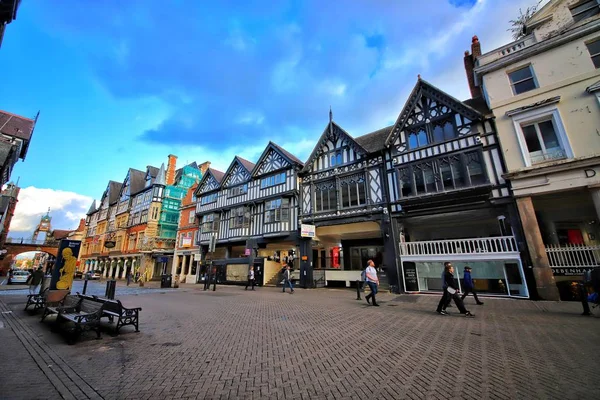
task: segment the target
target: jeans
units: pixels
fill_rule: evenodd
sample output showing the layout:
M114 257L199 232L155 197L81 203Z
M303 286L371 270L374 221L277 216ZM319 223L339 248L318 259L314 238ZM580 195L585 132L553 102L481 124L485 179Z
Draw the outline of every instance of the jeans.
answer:
M293 285L291 280L287 280L287 278L284 282L283 287L283 292L285 292L286 286L290 286L289 287L291 290L292 293L294 290Z
M373 303L373 304L377 304L375 295L376 295L378 291L376 283L368 281L367 283L370 289L371 293L364 298L366 299L371 298Z
M29 288L29 293L32 294L36 294L36 292L40 293L39 292L40 285L39 284L37 285L30 285Z
M251 279L249 279L245 288L246 290L251 284L251 290L254 290L255 283L255 279L253 278Z

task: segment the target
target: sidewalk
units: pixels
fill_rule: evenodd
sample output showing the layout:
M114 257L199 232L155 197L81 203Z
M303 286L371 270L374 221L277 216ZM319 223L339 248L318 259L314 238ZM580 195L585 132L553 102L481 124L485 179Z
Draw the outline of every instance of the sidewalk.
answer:
M254 293L237 286L218 286L216 292L204 291L200 285L186 285L181 289L150 289L119 297L126 306L142 306L139 334L127 326L117 338L105 334L99 342L91 335L73 346L66 345L63 338L50 332L48 325L38 323L39 318L22 313L23 298L19 296L0 296L0 307L13 311L0 317L6 326L0 332L13 349L0 348L0 369L10 371L4 360L36 353L46 363L60 365L61 374L36 376L36 380L45 379L55 392L41 389L36 397L33 388L13 384L14 378L0 380L0 393L10 393L9 398L56 398L54 394L80 390L88 396L100 396L106 399L157 399L186 398L228 399L249 398L298 399L342 398L413 399L555 399L600 398L600 388L596 381L598 357L600 353L600 317L583 317L578 303L539 302L486 298L484 306L475 306L467 299L467 307L476 314L475 320L462 317L452 308L453 316L443 317L434 312L438 296L382 294L379 299L381 307L369 307L364 300L356 301L356 291L318 289L282 294L280 288L259 288ZM34 370L33 361L21 360L28 370Z

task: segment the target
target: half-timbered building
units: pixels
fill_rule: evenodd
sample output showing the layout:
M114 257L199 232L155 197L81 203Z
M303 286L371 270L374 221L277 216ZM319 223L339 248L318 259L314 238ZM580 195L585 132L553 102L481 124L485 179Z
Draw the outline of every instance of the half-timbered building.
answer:
M203 253L207 252L211 237L216 237L216 248L214 253L208 255L214 264L219 265L220 281L235 282L245 281L249 264L254 263L258 281L262 283L274 283L282 261L291 259L296 252L298 232L298 181L297 174L303 165L301 161L271 141L265 149L256 164L236 156L225 173L209 168L199 184L196 194L197 199L196 212L201 225L200 238Z
M330 112L330 120L300 174L302 180L300 221L306 226L314 227L314 237L305 238L302 242L301 251L300 275L303 285L310 287L324 285L331 286L338 284L348 286L359 279L368 259L373 259L382 272L382 283L392 274L392 280L396 280L394 244L389 233L389 216L387 212L387 196L384 189L383 150L388 131L378 131L355 138L334 122Z
M461 102L419 78L396 122L390 129L386 140L385 179L389 192L390 213L393 221L392 233L398 245L398 271L400 288L408 292L441 291L441 275L444 261L453 262L456 271L455 276L462 277L464 267L468 265L472 267L477 289L482 293L529 297L520 252L522 239L518 217L508 184L501 176L506 172L491 113L481 98Z

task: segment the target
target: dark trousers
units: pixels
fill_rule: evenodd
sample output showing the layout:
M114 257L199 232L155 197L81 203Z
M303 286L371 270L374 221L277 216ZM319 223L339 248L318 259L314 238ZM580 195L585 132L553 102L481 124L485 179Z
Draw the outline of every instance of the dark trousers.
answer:
M245 288L246 290L251 284L251 290L254 290L255 283L255 279L249 279Z
M458 309L461 314L465 314L467 311L461 298L457 293L451 294L445 290L443 295L438 304L436 312L440 312L446 308L449 303L453 300Z
M377 288L377 284L374 282L367 282L368 285L370 289L371 293L364 298L367 299L371 298L372 302L373 305L377 304L376 300Z
M480 303L480 301L478 298L476 290L473 288L464 288L464 293L461 298L463 301L469 293L472 293L476 303Z
M438 313L446 309L447 306L451 300L451 297L449 293L444 289L442 298L441 298L439 302L436 310Z

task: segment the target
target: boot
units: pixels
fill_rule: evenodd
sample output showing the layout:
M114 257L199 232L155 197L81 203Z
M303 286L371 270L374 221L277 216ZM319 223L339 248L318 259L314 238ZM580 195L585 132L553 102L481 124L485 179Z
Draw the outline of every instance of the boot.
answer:
M374 295L372 296L373 304L371 305L375 306L379 306L379 304L377 304L375 296Z

